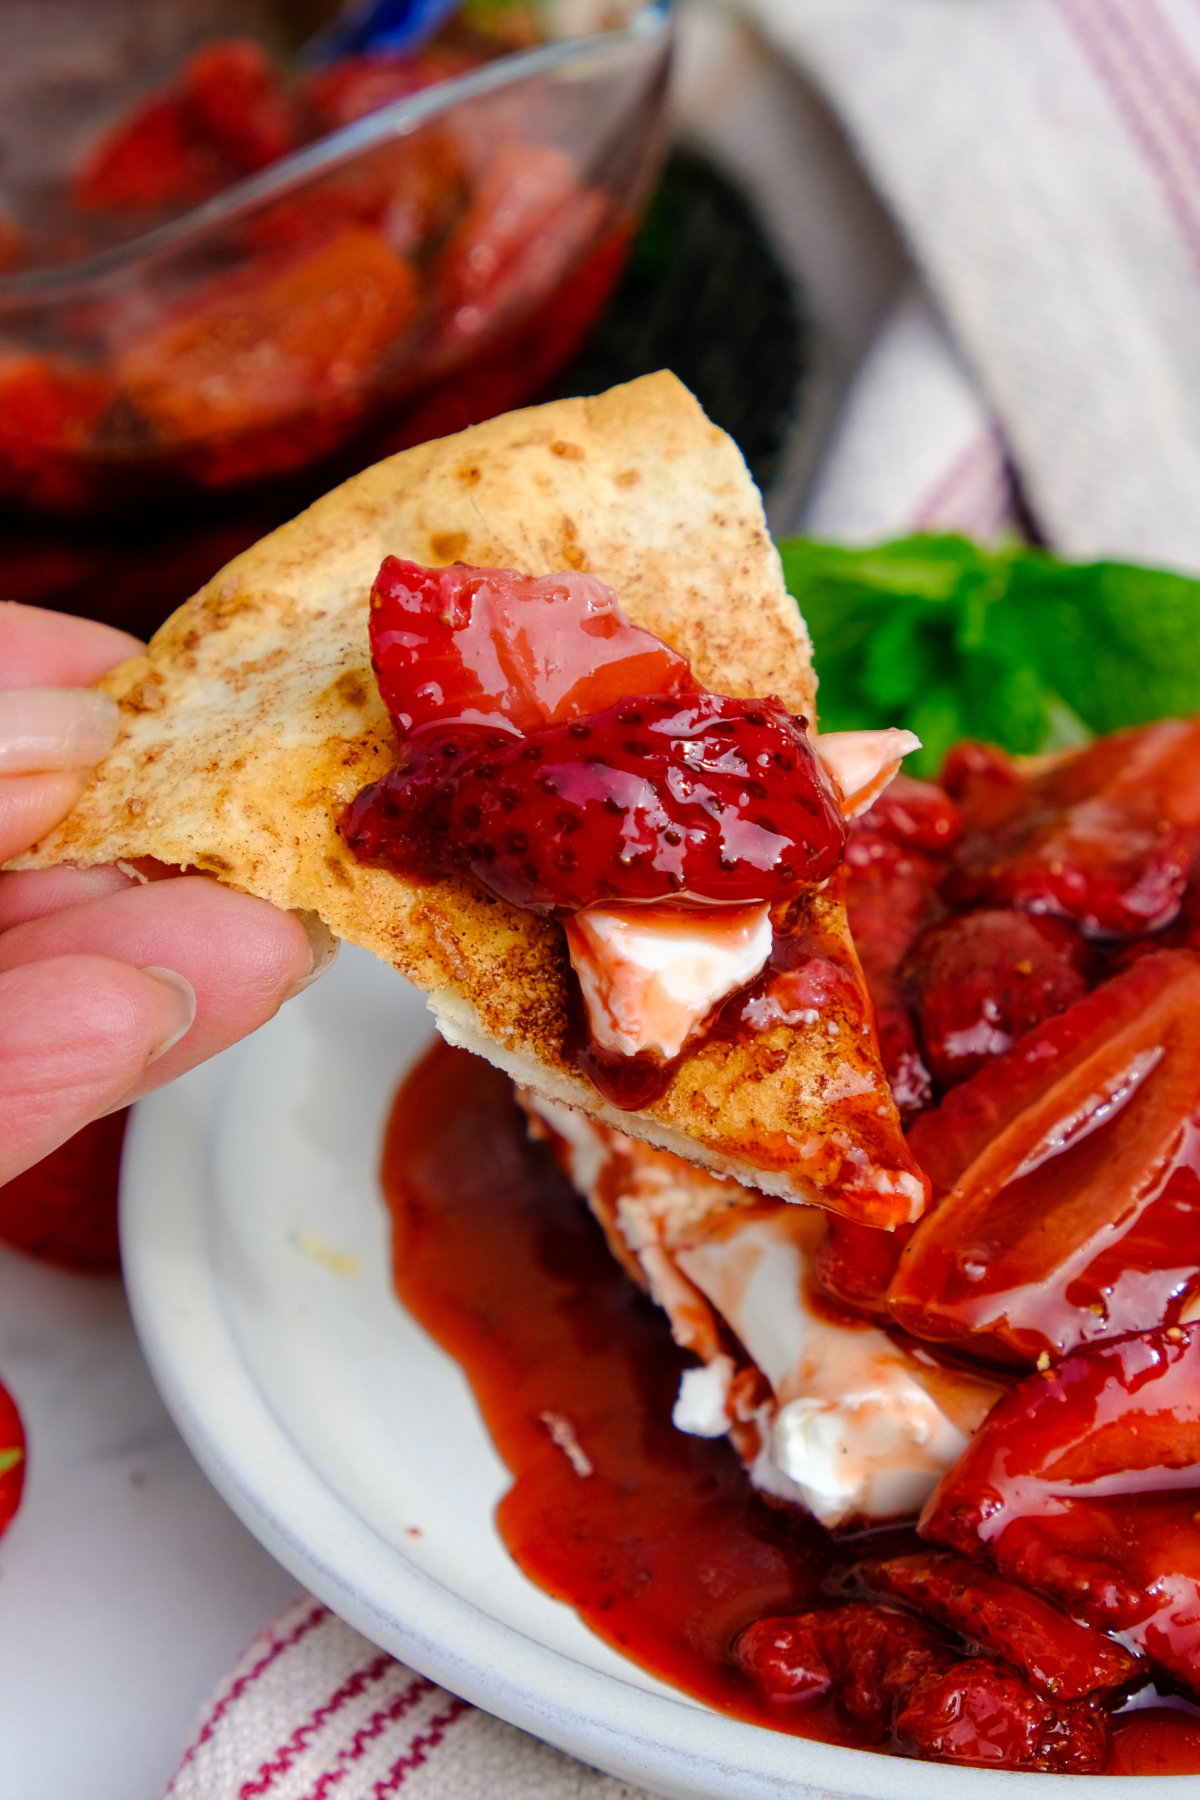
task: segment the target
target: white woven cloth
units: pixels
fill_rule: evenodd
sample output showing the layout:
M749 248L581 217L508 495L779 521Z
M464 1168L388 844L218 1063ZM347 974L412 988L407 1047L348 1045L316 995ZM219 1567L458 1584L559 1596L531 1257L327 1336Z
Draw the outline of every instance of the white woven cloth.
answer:
M211 1700L164 1800L389 1800L403 1791L404 1800L650 1800L643 1792L587 1767L458 1699L382 1652L314 1600L306 1596L253 1642Z
M901 229L912 255L1009 449L1031 514L1049 544L1074 557L1110 554L1200 571L1200 9L1194 0L745 0L748 10L783 53L806 71L834 108ZM875 459L903 461L928 424L918 405L903 430L875 443ZM835 462L847 453L847 420L818 502L854 484Z
M901 295L874 341L847 395L834 436L810 494L802 528L813 536L847 544L870 543L916 531L958 531L985 542L1001 540L1019 530L1019 507L1008 449L999 426L924 290L915 281Z

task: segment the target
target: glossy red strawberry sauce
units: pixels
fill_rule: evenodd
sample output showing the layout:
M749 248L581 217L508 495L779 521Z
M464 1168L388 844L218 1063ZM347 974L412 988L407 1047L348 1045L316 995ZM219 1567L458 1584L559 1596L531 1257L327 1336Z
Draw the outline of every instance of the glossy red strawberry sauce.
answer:
M389 1124L382 1175L393 1224L396 1287L405 1305L462 1365L513 1481L496 1520L515 1561L542 1589L572 1605L600 1636L647 1669L732 1716L804 1737L895 1753L998 1766L1135 1774L1200 1773L1200 1709L1143 1688L1137 1708L1108 1719L1138 1655L1001 1576L928 1546L900 1527L833 1538L797 1509L771 1507L755 1492L728 1444L677 1433L669 1415L686 1354L673 1344L665 1318L620 1271L594 1222L542 1146L531 1142L507 1080L481 1061L438 1045L403 1083ZM884 1610L869 1596L888 1596L917 1611ZM1046 1447L1035 1432L1032 1459Z
M590 575L529 576L457 565L434 571L389 558L372 595L372 654L382 694L401 735L401 757L393 771L358 795L342 823L346 841L361 859L419 877L461 870L505 901L543 914L564 915L604 900L706 905L775 901L825 881L841 860L845 832L833 790L822 775L803 728L776 699L734 700L700 690L686 661L625 617L611 592Z

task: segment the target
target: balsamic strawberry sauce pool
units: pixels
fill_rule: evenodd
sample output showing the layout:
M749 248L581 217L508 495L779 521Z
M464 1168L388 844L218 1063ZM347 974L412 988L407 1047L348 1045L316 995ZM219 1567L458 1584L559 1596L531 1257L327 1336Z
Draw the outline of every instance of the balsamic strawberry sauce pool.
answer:
M850 1723L831 1701L771 1700L743 1674L732 1649L740 1631L755 1619L822 1604L840 1572L859 1559L894 1556L920 1547L914 1532L896 1527L834 1538L797 1509L770 1506L756 1493L729 1445L676 1432L669 1418L681 1370L691 1359L672 1342L666 1319L618 1268L590 1214L542 1145L530 1141L507 1079L474 1057L438 1045L410 1074L397 1096L387 1135L383 1175L393 1222L396 1288L405 1306L462 1366L514 1483L498 1508L497 1525L515 1561L538 1587L571 1605L597 1634L652 1673L732 1716L803 1737L875 1750L900 1747ZM1116 1719L1109 1774L1200 1773L1200 1713L1178 1701L1143 1706Z
M437 1045L406 1080L396 1101L385 1148L384 1185L393 1218L396 1289L407 1308L465 1369L493 1439L515 1478L498 1511L498 1528L518 1564L542 1589L571 1604L597 1633L650 1671L735 1716L846 1744L859 1741L830 1710L779 1711L757 1693L735 1663L730 1646L742 1627L766 1613L794 1609L816 1595L836 1559L830 1536L797 1509L772 1509L756 1494L730 1445L678 1433L670 1419L681 1370L694 1360L674 1345L664 1317L617 1266L597 1225L543 1146L531 1142L507 1078L468 1054Z

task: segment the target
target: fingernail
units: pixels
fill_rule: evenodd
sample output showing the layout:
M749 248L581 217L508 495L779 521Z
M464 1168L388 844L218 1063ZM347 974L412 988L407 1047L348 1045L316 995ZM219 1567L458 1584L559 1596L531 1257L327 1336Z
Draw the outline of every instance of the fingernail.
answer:
M87 769L99 762L113 746L119 730L119 707L109 695L90 689L21 688L0 691L0 774L32 774Z
M298 909L293 913L304 929L309 940L312 957L312 964L308 973L290 986L284 997L285 1001L294 997L317 981L333 963L340 947L340 940L336 938L315 911Z
M147 1061L147 1066L157 1060L179 1042L191 1027L196 1015L197 1004L194 989L188 980L177 972L164 967L151 966L141 970L170 991L177 1022L151 1053Z

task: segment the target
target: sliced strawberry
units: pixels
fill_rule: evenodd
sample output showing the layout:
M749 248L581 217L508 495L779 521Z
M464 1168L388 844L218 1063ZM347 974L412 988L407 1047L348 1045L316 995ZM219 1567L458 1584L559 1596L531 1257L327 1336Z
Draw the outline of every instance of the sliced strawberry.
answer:
M1176 950L1148 957L1023 1038L915 1123L909 1143L942 1199L912 1235L888 1294L893 1317L914 1335L948 1341L980 1337L1002 1355L1034 1360L1100 1336L1139 1330L1176 1317L1200 1276L1200 956Z
M316 245L355 223L377 229L394 252L405 257L424 251L429 239L444 235L461 203L465 185L460 146L447 125L441 121L383 146L245 219L240 236L252 250L285 251Z
M74 180L71 198L76 206L87 211L191 205L218 191L228 177L222 158L211 143L196 138L185 99L174 91L152 97L123 119L91 150Z
M112 384L102 373L64 358L44 357L0 348L0 454L17 454L29 447L78 450L86 447L99 419L114 398Z
M440 322L433 353L439 360L456 357L553 290L599 232L609 205L600 190L582 188L573 162L556 147L515 142L499 148L488 161L463 216L440 253L433 272L434 302Z
M1200 1773L1200 1716L1167 1706L1142 1707L1114 1722L1112 1755L1106 1773L1116 1776L1193 1775Z
M864 829L889 837L899 846L932 854L948 853L962 834L962 820L959 811L943 787L898 773L869 810L859 816Z
M1200 1687L1200 1326L1174 1327L1075 1352L1057 1366L1024 1381L999 1403L930 1499L920 1522L921 1535L968 1554L984 1545L1004 1574L1059 1597L1075 1617L1115 1630L1193 1693Z
M463 219L440 255L436 281L447 312L468 304L490 310L496 292L504 286L506 273L579 187L573 162L559 149L514 142L500 147L478 184Z
M82 457L90 447L99 423L115 396L108 376L64 358L38 356L0 349L0 492L51 507L72 507L86 501L89 477Z
M1026 780L1014 760L997 747L965 739L949 750L938 783L956 806L963 831L970 837L977 833L990 832L1020 811L1026 802Z
M461 50L435 46L418 52L369 54L341 58L310 77L307 86L308 101L322 129L333 131L440 81L452 79L473 67L478 59Z
M1014 1517L990 1549L999 1566L1015 1580L1057 1596L1072 1615L1121 1634L1124 1642L1138 1649L1170 1681L1200 1699L1200 1531L1197 1526L1200 1485L1185 1491L1124 1494L1112 1499L1058 1497L1044 1515Z
M736 1641L736 1655L743 1672L770 1698L803 1702L823 1697L834 1684L835 1676L826 1648L829 1622L835 1616L825 1612L792 1617L762 1618L745 1629Z
M32 1167L0 1187L0 1240L22 1251L61 1266L92 1272L115 1272L120 1266L118 1231L118 1179L128 1112L124 1110L92 1122Z
M972 1076L991 1057L1006 1051L1016 1039L1086 994L1087 951L1078 933L1063 920L1008 911L979 910L946 920L924 931L909 948L902 973L913 1002L924 1062L943 1091Z
M250 173L286 155L299 141L292 106L278 70L263 47L250 38L209 42L188 61L180 77L179 90L193 134L199 142L208 143L236 172Z
M806 1702L834 1691L839 1709L880 1743L890 1734L896 1705L902 1705L919 1682L942 1671L955 1660L955 1652L925 1624L902 1613L867 1603L855 1602L787 1617L761 1619L743 1631L734 1647L740 1666L759 1689L774 1699Z
M1087 1703L1051 1704L1015 1675L1010 1675L984 1659L957 1662L937 1678L918 1687L895 1722L898 1735L911 1743L918 1755L933 1760L987 1768L1007 1768L1073 1775L1101 1774L1107 1766L1110 1744L1109 1719Z
M118 361L118 380L165 441L187 440L240 431L285 419L363 388L388 348L414 319L419 300L415 272L373 231L352 227L283 266L269 262L250 274L216 281L181 313L130 343Z
M895 1274L901 1252L913 1228L902 1225L891 1231L877 1229L831 1213L817 1252L815 1272L820 1285L837 1300L857 1311L890 1319L887 1302L887 1291Z
M1128 1494L1185 1485L1196 1468L1195 1485L1200 1488L1200 1326L1174 1326L1075 1351L1058 1364L1022 1381L1000 1402L933 1495L922 1518L921 1534L967 1552L981 1539L991 1543L1005 1527L1009 1516L1054 1512L1057 1496L1082 1497L1085 1493Z
M936 886L942 870L928 854L899 845L891 835L872 828L869 814L849 822L846 849L848 919L855 945L865 970L888 977L895 972L915 937L944 911Z
M913 1022L899 985L894 978L865 970L867 985L873 1004L882 1063L901 1118L906 1126L933 1101L932 1078L920 1051Z
M902 1118L910 1119L931 1102L930 1075L921 1055L910 1013L894 975L915 937L944 911L936 887L943 868L922 844L951 842L958 822L941 791L898 775L892 785L902 783L900 800L892 807L889 789L866 814L850 822L845 853L847 914L850 928L874 1004L882 1061Z
M875 1743L883 1744L893 1735L925 1757L947 1762L1074 1773L1099 1773L1105 1766L1109 1744L1107 1719L1089 1704L1050 1702L1023 1680L982 1656L966 1660L920 1620L867 1603L850 1603L833 1609L759 1621L741 1634L734 1649L743 1670L759 1689L778 1702L805 1703L833 1695L839 1710Z
M593 575L570 572L539 577L456 564L434 570L390 556L382 565L371 596L370 635L373 662L384 702L402 733L430 723L509 726L521 733L601 712L631 694L686 694L698 691L687 660L625 616L614 593Z
M1045 1509L1010 1518L992 1552L997 1563L1016 1580L1059 1597L1071 1614L1123 1635L1126 1642L1139 1645L1161 1668L1179 1662L1174 1675L1195 1692L1200 1682L1200 1633L1197 1612L1200 1583L1196 1520L1200 1489L1122 1493L1114 1498L1075 1497L1069 1491L1047 1494L1035 1484L1033 1492ZM1117 1489L1138 1479L1135 1474L1110 1478Z
M17 1406L7 1390L0 1385L0 1533L7 1529L19 1506L26 1474L26 1443L23 1425Z
M992 821L988 835L965 838L957 871L945 890L955 903L989 902L1056 914L1074 921L1088 934L1099 937L1132 935L1166 926L1178 911L1190 868L1200 850L1200 722L1169 720L1113 735L1032 780L1007 816Z
M188 206L218 191L221 187L286 155L299 142L294 112L281 77L265 50L252 39L240 38L208 43L187 62L177 80L133 108L95 145L77 175L71 192L74 204L86 210Z
M777 700L737 700L700 693L681 697L635 696L588 718L550 725L521 738L471 727L429 726L409 738L405 761L355 798L341 825L347 843L362 860L419 876L462 870L503 900L542 913L574 912L595 902L677 899L716 904L776 900L828 879L840 863L844 824L803 730Z
M1145 1676L1143 1660L1095 1628L1078 1623L1047 1601L965 1557L929 1552L858 1565L859 1576L875 1591L896 1598L998 1656L1045 1694L1063 1700L1081 1699L1094 1693L1126 1686Z

